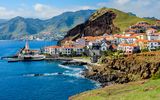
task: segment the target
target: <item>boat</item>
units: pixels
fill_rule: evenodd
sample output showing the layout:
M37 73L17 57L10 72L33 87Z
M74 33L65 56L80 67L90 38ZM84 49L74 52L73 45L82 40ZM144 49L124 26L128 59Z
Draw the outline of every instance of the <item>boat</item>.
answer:
M9 61L7 62L12 62L27 61L37 61L44 60L45 59L45 55L41 54L39 50L31 50L29 47L28 41L26 41L26 43L24 47L25 48L20 49L16 55L7 57L3 57L3 59Z

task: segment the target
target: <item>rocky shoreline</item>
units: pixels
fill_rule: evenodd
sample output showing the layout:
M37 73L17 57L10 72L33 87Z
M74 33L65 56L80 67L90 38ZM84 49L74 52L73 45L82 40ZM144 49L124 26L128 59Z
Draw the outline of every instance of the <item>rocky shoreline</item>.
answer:
M86 78L97 81L98 82L102 84L102 87L107 86L113 84L121 84L130 82L137 81L145 79L148 79L152 77L157 73L159 72L160 62L160 61L155 59L155 56L151 56L147 57L137 56L134 55L129 57L124 58L112 59L107 58L103 60L103 64L101 66L89 65L89 70L86 70L84 74L83 74Z
M137 81L150 78L154 75L159 72L160 62L160 58L154 55L148 56L146 56L142 54L143 55L133 55L128 57L120 58L106 58L102 60L102 64L93 63L89 62L89 60L82 58L74 58L66 60L66 58L62 63L62 65L77 65L81 66L85 65L87 66L86 70L82 73L83 76L87 78L95 81L101 84L102 87L108 86L112 84L121 84L130 82Z

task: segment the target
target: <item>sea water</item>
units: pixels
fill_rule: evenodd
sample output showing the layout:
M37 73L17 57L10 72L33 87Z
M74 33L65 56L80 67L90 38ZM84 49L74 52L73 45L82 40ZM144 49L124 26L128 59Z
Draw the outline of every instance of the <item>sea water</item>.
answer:
M97 83L94 82L90 80L84 78L81 74L85 68L86 67L80 66L65 66L61 65L61 62L55 61L45 61L25 62L19 62L9 63L6 61L0 60L0 100L68 100L68 97L85 91L97 88ZM0 57L9 56L15 54L19 49L24 47L25 43L24 41L0 41ZM29 42L30 48L35 49L43 48L45 46L55 45L58 43L55 41L31 41Z

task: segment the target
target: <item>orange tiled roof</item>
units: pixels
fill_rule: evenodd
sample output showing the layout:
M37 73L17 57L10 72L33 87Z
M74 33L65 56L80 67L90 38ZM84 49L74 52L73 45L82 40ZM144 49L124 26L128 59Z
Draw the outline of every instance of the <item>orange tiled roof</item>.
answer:
M132 34L130 35L135 34L137 33L134 32L125 32L125 34Z
M48 48L62 48L59 46L47 46L49 47L45 47Z
M86 46L75 46L72 48L84 48Z
M119 46L129 46L136 47L138 45L134 44L128 44L122 43L124 44L119 44Z
M115 36L115 37L120 38L136 38L137 35L128 36L124 36L120 35L119 36Z
M116 45L112 45L112 46L115 50L117 47Z
M33 52L39 52L39 50L30 50Z
M157 31L157 30L153 28L150 28L146 30L150 30Z
M136 40L136 42L148 42L148 40L143 39L140 39Z
M155 20L158 22L160 22L160 20Z
M87 41L93 41L97 39L97 38L92 36L88 36L86 37L82 37Z
M148 42L160 42L160 40L151 40Z
M71 48L75 48L72 46L62 46L62 48L66 48L70 49Z

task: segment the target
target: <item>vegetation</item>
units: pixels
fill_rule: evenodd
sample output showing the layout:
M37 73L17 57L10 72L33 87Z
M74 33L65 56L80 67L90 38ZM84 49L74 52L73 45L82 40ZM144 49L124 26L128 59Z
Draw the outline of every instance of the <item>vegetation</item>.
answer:
M146 19L137 17L136 16L132 16L127 13L125 13L121 11L114 9L109 9L107 10L111 10L117 14L117 18L114 20L114 24L120 28L122 33L124 30L125 32L125 28L126 29L130 26L136 24L136 23L141 21L145 21L151 24L155 24L156 23L155 20Z
M90 19L91 20L93 20L97 18L102 15L108 11L113 11L116 15L117 13L117 16L115 20L114 21L115 26L119 27L121 31L122 32L126 30L124 29L126 29L130 26L136 24L136 23L141 21L145 21L151 24L155 24L157 22L155 20L142 18L135 16L131 15L128 13L123 12L119 10L112 8L103 8L99 9L96 13L94 13Z
M108 51L104 51L103 50L101 59L102 61L104 57L105 60L105 57L116 58L123 57L124 56L123 51L113 51L109 50Z
M109 86L104 88L95 90L88 92L82 93L79 95L77 95L71 98L70 100L159 100L160 96L160 84L159 86L160 82L160 79L156 79L158 80L154 80L142 81L136 82L125 84Z
M46 20L43 20L30 18L16 17L11 19L7 21L1 22L0 27L1 34L0 35L0 39L14 39L25 38L25 34L32 35L36 38L38 37L39 38L51 39L52 38L56 40L61 38L62 39L64 35L65 35L68 30L76 26L77 25L82 23L86 21L95 11L96 10L79 10L81 11L71 12L66 12L62 14ZM46 33L48 34L43 34ZM52 34L49 34L50 33Z
M149 49L145 48L140 51L142 52L149 52Z
M160 79L160 69L157 73L152 76L152 79L156 80L154 79Z

